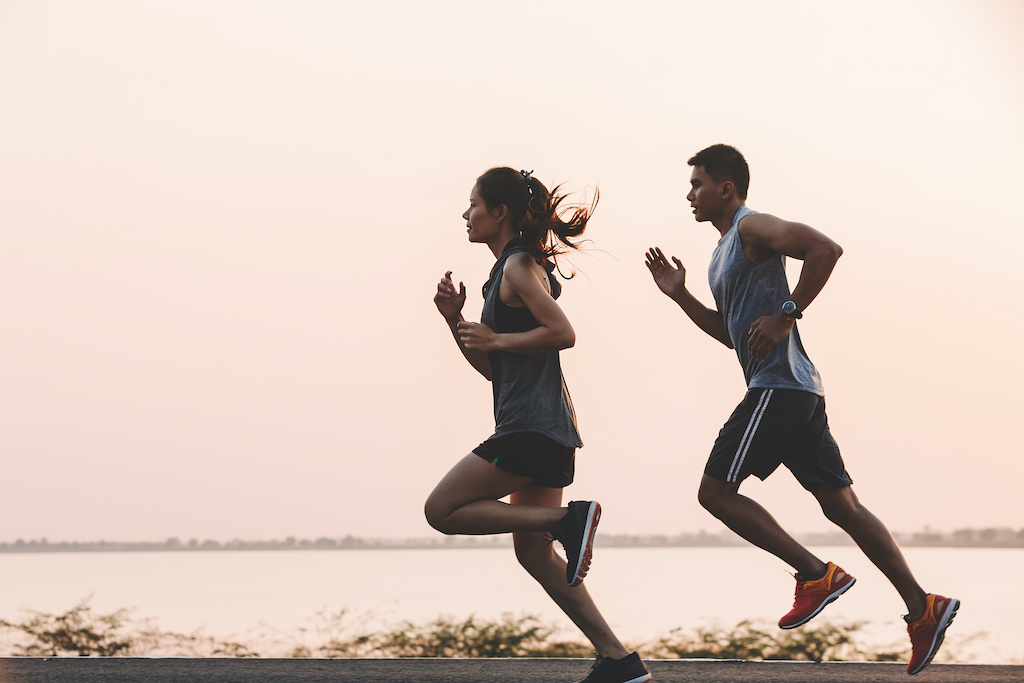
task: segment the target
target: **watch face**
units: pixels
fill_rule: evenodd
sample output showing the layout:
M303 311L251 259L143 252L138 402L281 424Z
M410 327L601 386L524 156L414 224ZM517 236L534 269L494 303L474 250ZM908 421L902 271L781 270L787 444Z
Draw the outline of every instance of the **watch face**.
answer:
M783 312L788 315L793 314L797 308L795 304L791 301L788 301L783 304L782 309Z

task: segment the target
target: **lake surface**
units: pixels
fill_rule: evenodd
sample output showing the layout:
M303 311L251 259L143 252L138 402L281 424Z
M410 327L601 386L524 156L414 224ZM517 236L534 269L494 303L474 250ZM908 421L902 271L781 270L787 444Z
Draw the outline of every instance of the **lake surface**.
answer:
M89 596L96 612L135 607L137 617L150 617L162 629L185 632L201 629L207 634L240 640L269 627L281 635L315 627L317 611L336 612L345 608L368 619L367 627L386 627L406 620L421 623L439 616L496 618L505 613L534 614L574 635L574 627L516 562L510 548L447 549L0 554L0 618L12 620L25 608L61 613ZM636 644L680 628L687 632L699 626L732 626L747 618L773 623L792 606L794 582L783 563L753 547L643 548L598 548L586 585L622 640ZM1024 549L905 548L905 554L924 589L960 598L963 603L938 660L980 663L1024 663ZM865 621L862 639L870 644L909 646L900 597L856 547L813 548L818 556L838 563L859 579L855 587L818 617L838 622Z

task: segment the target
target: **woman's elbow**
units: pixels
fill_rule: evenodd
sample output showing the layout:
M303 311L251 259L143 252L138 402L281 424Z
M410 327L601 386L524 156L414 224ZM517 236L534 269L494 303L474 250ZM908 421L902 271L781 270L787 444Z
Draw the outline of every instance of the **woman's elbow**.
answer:
M559 339L559 349L567 349L572 348L575 344L576 338L574 329L570 328L567 330L562 332Z

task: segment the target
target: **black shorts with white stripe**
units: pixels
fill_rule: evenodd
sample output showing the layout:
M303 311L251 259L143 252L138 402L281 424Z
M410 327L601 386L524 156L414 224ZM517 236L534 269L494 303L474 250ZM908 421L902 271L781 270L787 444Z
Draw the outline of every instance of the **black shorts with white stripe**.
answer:
M739 482L752 475L764 480L782 463L789 469L804 488L813 493L822 485L837 489L853 484L846 470L838 447L828 427L824 398L809 392L787 389L750 389L721 430L705 468L705 474L720 481Z

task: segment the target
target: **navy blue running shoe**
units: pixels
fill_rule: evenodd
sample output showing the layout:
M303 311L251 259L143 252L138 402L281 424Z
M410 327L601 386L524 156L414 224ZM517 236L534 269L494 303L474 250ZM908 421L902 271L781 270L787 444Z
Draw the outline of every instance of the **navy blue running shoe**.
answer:
M580 683L644 683L652 679L651 675L637 653L633 653L619 660L598 656L589 673Z
M562 543L565 550L567 562L567 584L573 587L580 585L588 572L592 557L592 543L601 513L601 506L595 501L573 501L568 504L569 511L558 523L552 531L552 537Z

